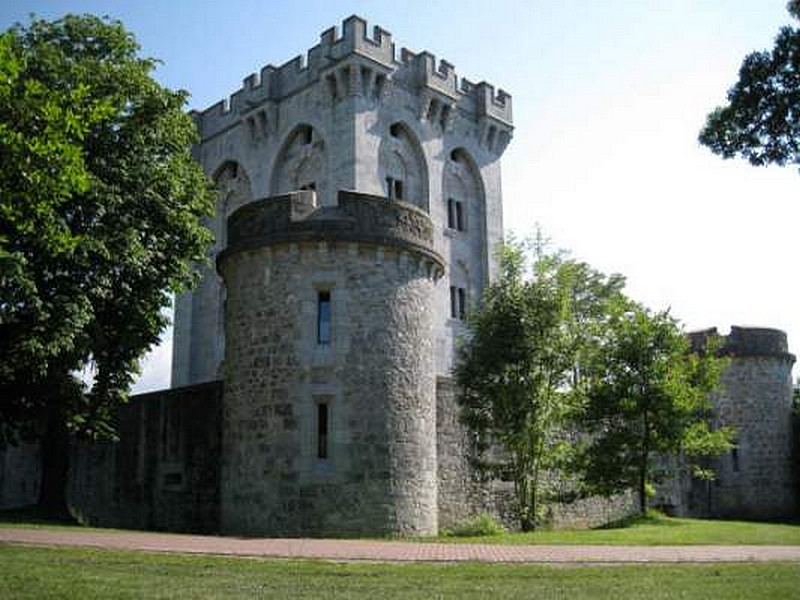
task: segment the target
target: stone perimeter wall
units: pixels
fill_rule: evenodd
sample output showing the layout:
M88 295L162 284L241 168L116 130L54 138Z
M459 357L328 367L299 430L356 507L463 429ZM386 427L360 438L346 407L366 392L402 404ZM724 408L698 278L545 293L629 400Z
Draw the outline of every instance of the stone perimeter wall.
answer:
M27 442L0 450L0 510L16 508L31 505L38 502L41 473L41 458L38 444Z
M77 444L72 449L68 502L77 517L87 523L100 526L199 533L215 533L219 531L219 482L221 434L220 430L222 386L221 381L206 384L134 396L127 405L120 408L118 416L119 442Z
M437 382L437 435L439 528L450 528L482 512L493 514L507 527L513 530L520 526L513 510L513 486L510 482L492 481L481 481L468 460L473 451L468 430L459 422L455 383L452 378L438 377ZM558 503L548 506L547 525L557 528L590 528L625 519L639 511L636 493L628 492L609 498L595 497L585 498L569 503Z

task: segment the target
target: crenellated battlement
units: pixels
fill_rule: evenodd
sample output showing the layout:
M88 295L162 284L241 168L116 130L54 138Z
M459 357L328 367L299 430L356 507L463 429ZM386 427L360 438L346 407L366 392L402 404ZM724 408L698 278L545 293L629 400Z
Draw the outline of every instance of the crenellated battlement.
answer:
M325 92L334 101L350 96L359 95L380 99L387 87L385 83L390 81L410 89L420 97L420 118L448 126L456 112L479 123L488 136L491 128L497 128L498 146L504 146L510 138L512 126L511 95L485 82L475 83L458 77L452 64L426 51L416 53L402 47L398 57L391 33L376 25L369 34L366 20L353 15L342 22L341 35L335 26L321 33L319 43L300 55L277 67L270 64L244 78L242 87L207 109L195 113L202 137L206 138L244 121L255 138L269 134L275 127L275 106L285 99L319 82L325 82Z

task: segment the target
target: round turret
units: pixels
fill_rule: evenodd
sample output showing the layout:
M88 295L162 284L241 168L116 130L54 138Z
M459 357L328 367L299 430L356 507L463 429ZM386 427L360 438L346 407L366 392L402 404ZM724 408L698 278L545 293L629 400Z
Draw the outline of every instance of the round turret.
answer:
M794 515L795 505L792 471L792 389L791 370L795 358L789 352L785 333L776 329L732 327L729 335L724 338L721 353L729 357L730 362L721 379L721 386L714 398L718 411L720 424L733 427L737 430L735 450L717 460L717 480L708 487L709 492L708 505L715 516L768 518Z
M221 502L223 531L271 534L379 533L434 534L437 528L435 384L432 307L435 283L443 272L443 262L433 250L433 228L427 214L412 205L352 192L340 192L337 206L317 207L314 192L300 192L254 202L236 211L228 221L228 247L217 260L227 291L225 310L226 340Z

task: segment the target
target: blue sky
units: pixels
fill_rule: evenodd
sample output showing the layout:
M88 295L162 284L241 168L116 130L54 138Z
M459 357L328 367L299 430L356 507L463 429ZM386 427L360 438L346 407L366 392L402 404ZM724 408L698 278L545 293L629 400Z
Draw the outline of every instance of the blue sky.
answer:
M105 14L120 19L137 36L144 54L164 60L156 75L164 85L191 91L190 108L205 108L233 92L247 75L269 63L280 65L317 43L319 33L354 13L392 32L396 44L417 51L425 49L455 65L458 74L474 81L485 80L512 93L516 134L503 159L505 225L519 233L531 232L538 221L555 243L602 270L627 275L630 294L655 309L668 308L691 329L718 326L724 333L731 324L778 327L787 331L792 352L800 352L800 280L795 265L800 253L800 180L796 168L754 168L741 161L722 161L697 144L696 137L708 111L723 100L747 51L770 48L780 26L789 23L784 0L576 0L383 2L379 1L188 1L184 0L70 1L5 0L0 7L0 28L35 14L52 19L67 12ZM150 358L137 390L168 386L170 333Z

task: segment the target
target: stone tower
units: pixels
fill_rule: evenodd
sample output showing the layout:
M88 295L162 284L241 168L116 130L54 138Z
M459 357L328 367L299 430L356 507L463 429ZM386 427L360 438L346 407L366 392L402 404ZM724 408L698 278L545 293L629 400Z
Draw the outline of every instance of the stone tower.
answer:
M775 518L796 515L792 457L793 448L792 429L792 387L791 372L795 357L789 353L786 334L776 329L742 327L732 326L729 335L722 338L721 354L730 360L721 377L719 390L711 397L717 412L717 426L730 426L736 429L735 447L731 452L713 461L711 465L717 476L712 482L681 481L670 491L675 495L672 501L682 514L734 518ZM716 328L691 334L692 342L700 346L710 334L716 335Z
M396 51L390 34L377 26L368 36L365 21L353 16L344 21L342 35L329 28L307 55L248 77L231 98L194 115L202 137L195 153L220 190L216 216L211 225L217 240L213 251L217 269L206 269L200 287L177 300L174 342L173 387L223 378L221 517L223 531L257 533L385 532L427 534L437 530L437 378L449 376L465 311L495 272L492 249L503 236L499 159L511 137L511 99L505 92L457 78L452 65L425 52Z
M722 376L720 390L714 399L719 412L720 423L732 426L737 429L736 448L717 462L718 480L711 485L711 511L715 516L768 518L783 517L795 514L795 504L792 461L792 368L795 358L788 350L786 333L775 329L734 327L725 339L723 351L730 359L730 364Z

